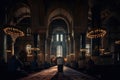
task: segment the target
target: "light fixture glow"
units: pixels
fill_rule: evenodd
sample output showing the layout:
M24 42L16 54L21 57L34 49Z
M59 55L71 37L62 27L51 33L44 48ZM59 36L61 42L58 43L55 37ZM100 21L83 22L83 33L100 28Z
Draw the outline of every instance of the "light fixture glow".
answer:
M14 42L18 36L19 37L25 36L24 35L24 33L20 30L16 28L12 27L8 27L3 29L5 33L11 36L13 40Z
M85 48L81 48L80 50L81 52L85 52L89 49Z
M114 42L116 43L114 44L120 44L120 40L118 40Z
M93 29L89 31L88 30L87 37L90 38L101 38L105 36L107 32L105 32L107 31L101 28L95 28Z
M20 30L16 28L15 29L12 25L12 27L7 27L2 30L7 34L11 36L12 40L12 48L11 53L12 51L12 55L14 55L14 44L17 38L20 37L24 36L24 33Z

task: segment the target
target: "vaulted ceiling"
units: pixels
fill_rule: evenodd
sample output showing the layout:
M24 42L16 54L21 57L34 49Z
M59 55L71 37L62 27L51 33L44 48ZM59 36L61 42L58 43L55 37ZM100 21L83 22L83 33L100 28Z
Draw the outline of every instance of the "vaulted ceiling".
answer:
M5 15L6 12L8 16L8 22L11 22L12 25L11 19L15 24L17 19L17 25L23 26L27 26L27 25L32 27L32 30L37 31L41 33L47 33L45 32L49 29L51 29L55 27L50 28L48 27L50 23L52 24L55 22L50 21L53 19L53 21L56 19L56 20L60 19L61 16L67 21L69 22L67 23L72 25L72 28L71 26L69 30L71 33L73 29L75 33L79 33L86 32L86 31L88 28L88 26L92 26L91 23L92 21L92 12L89 11L92 10L94 7L94 10L100 9L100 16L102 25L108 30L111 39L120 39L120 14L120 0L82 0L18 0L1 0L0 5L0 27L4 27L2 26L6 24ZM94 14L93 16L95 16L99 14ZM67 29L65 26L64 29ZM18 18L21 17L22 15L22 18ZM4 10L8 9L7 10L7 11ZM57 10L58 8L58 12ZM62 9L64 10L61 10ZM28 11L25 11L26 10Z

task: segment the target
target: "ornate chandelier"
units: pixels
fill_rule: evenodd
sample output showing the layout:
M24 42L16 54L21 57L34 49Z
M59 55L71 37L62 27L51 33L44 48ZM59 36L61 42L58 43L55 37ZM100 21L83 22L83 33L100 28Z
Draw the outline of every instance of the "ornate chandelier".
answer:
M17 38L20 37L24 36L24 33L20 30L16 28L15 28L12 26L8 27L7 27L2 30L7 34L11 36L12 40L12 51L11 49L12 55L14 55L14 44Z
M105 29L101 28L94 28L90 30L87 32L87 38L101 38L105 36L107 32L106 31Z
M21 37L24 36L24 33L20 30L16 28L12 27L7 27L3 29L5 33L11 36L13 41L15 41L17 37Z

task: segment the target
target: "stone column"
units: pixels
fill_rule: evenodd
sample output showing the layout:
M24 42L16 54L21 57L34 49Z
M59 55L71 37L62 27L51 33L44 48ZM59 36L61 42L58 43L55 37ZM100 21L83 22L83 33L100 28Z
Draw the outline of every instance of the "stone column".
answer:
M80 46L79 43L80 45L79 36L78 34L79 33L75 34L74 41L73 39L74 45L73 44L74 48L73 47L74 52L75 60L78 61L79 57Z
M0 54L1 52L0 57L1 59L0 60L3 59L6 63L7 61L7 51L6 53L7 45L7 35L0 29L1 34L0 35L0 46L1 44L0 49Z
M68 46L69 44L68 49L69 47L68 51L69 49L68 53L71 54L72 52L72 47L73 49L72 44L71 37L69 35L68 40Z
M114 54L113 52L114 57L113 58L114 64L116 64L120 63L120 45L119 44L115 44L114 47Z
M85 49L86 47L86 34L85 33L81 33L80 40L80 54L82 59L85 59L85 54L86 52L85 51L81 51L81 49Z
M40 46L41 52L43 55L42 60L43 64L45 62L45 58L46 48L46 39L45 41L46 35L44 33L41 37L41 43L40 41L41 45L41 48Z
M3 51L4 50L3 54L4 52L3 56L4 54L4 59L7 64L7 50L6 52L7 48L7 35L4 34L4 45L3 49L4 47Z
M70 40L69 36L66 36L66 41L65 39L66 43L66 45L67 49L66 47L67 51L67 62L70 62L70 57L69 59L70 51Z
M50 42L51 42L49 38L48 37L46 44L46 50L47 50L45 54L46 54L46 56L47 60L46 58L47 62L51 63L50 62Z
M45 41L45 61L47 61L47 38Z
M38 51L36 49L33 54L34 56L34 62L33 60L34 64L34 66L33 64L34 68L35 70L38 66L37 67L38 63L37 61L38 59ZM39 37L38 33L34 33L34 37L33 35L34 41L34 48L38 48L39 44L38 46L38 35Z

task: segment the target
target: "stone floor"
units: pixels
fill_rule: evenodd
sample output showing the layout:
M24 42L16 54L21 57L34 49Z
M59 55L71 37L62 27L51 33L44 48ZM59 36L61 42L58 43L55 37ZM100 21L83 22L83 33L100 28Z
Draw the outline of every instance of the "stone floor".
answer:
M64 68L63 72L58 72L57 70L57 66L53 66L55 67L52 67L48 69L46 69L36 73L30 74L27 76L23 78L19 79L20 80L98 80L92 77L77 71L68 67L64 66L63 70Z

